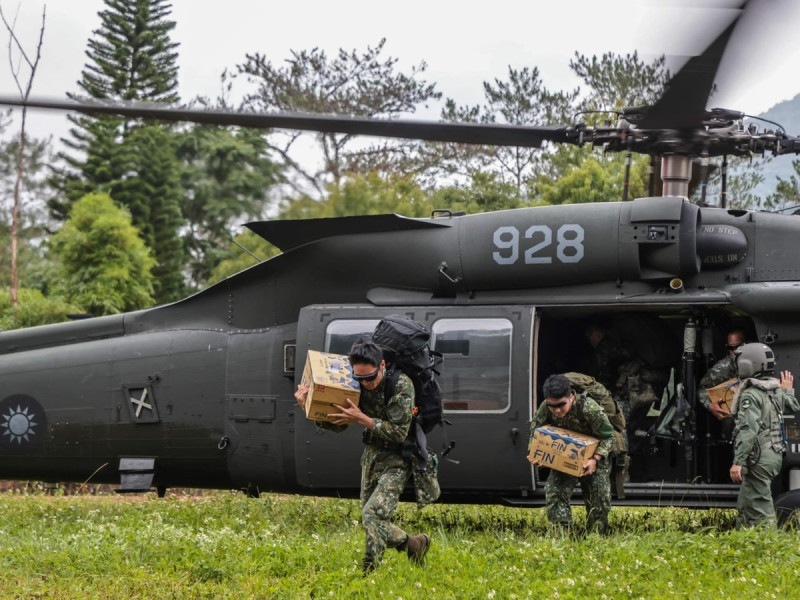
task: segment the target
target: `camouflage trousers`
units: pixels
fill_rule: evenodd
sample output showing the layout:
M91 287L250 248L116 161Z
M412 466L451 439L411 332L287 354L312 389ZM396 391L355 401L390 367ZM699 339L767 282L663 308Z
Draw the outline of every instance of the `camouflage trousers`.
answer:
M755 465L748 467L744 475L737 501L737 508L739 512L736 522L736 527L773 526L776 522L776 516L771 491L771 482L779 473L782 462L782 455L769 449L762 453L761 457Z
M551 470L545 485L546 513L550 524L557 527L570 528L572 524L572 515L570 505L570 500L575 486L579 484L581 488L587 515L586 530L604 533L608 530L608 516L611 505L611 490L609 474L610 466L608 460L603 460L599 464L595 473L589 476L578 477L558 471Z
M397 508L400 496L410 475L410 467L399 454L376 450L367 446L362 457L361 501L362 509L362 523L365 533L365 551L363 561L364 568L376 568L382 559L385 549L398 547L405 542L408 534L391 522Z

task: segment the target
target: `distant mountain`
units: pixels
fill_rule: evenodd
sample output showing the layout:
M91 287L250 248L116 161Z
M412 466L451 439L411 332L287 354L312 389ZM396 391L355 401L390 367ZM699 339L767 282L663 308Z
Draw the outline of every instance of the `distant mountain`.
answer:
M771 161L763 165L762 172L765 181L754 189L754 193L763 197L774 193L777 182L777 178L788 179L794 172L791 161L800 157L795 155L785 155L777 157L773 157ZM789 136L800 136L800 93L792 99L782 102L758 116L781 124ZM760 122L758 127L770 129L774 126Z

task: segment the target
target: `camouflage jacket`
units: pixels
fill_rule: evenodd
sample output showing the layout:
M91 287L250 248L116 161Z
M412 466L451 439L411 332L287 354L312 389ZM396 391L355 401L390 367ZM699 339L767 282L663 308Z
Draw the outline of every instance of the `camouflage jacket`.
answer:
M546 425L551 425L595 437L601 441L595 453L607 457L614 443L615 437L613 428L608 418L600 405L589 397L583 399L575 395L572 408L563 418L557 418L547 407L545 402L541 403L530 426L530 435L532 439L534 429ZM582 420L578 415L578 411L574 403L583 402Z
M394 394L387 402L385 396L386 377L384 376L378 386L373 390L362 389L360 394L359 407L363 413L372 418L374 422L372 435L385 441L397 443L405 440L409 431L414 405L414 389L413 384L409 377L401 373L396 384ZM347 426L334 424L326 422L319 422L318 427L335 432L343 431Z
M726 381L737 377L737 370L733 356L728 355L724 358L716 362L705 374L699 382L697 397L698 401L707 409L711 401L707 390Z

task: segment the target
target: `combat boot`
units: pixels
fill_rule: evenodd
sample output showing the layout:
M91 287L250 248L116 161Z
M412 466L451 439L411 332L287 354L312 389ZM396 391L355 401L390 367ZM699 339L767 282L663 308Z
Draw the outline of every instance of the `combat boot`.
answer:
M375 571L375 564L372 559L364 558L362 561L362 573L365 577Z
M410 561L419 565L423 565L425 560L426 555L431 543L429 536L423 533L408 537L405 544L405 549Z

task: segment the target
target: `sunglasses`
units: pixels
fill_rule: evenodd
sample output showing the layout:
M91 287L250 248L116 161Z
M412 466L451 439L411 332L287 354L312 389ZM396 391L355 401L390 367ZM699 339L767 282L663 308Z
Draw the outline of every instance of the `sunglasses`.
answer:
M726 344L726 348L730 350L734 350L740 347L745 344Z
M380 368L376 368L376 370L371 373L363 375L353 374L353 379L359 382L366 381L368 382L373 381L377 378L380 372Z
M547 407L551 409L556 409L564 407L567 403L567 401L563 401L556 403L552 403L546 402Z

